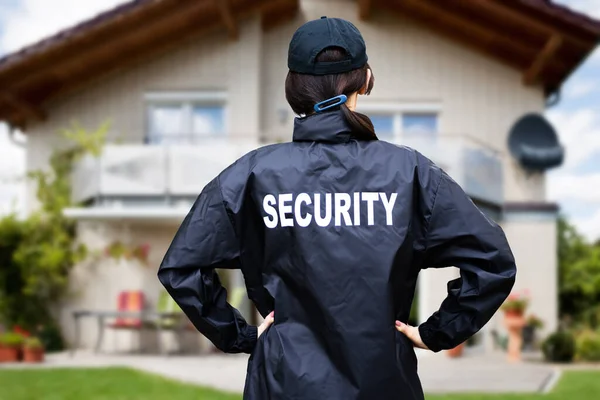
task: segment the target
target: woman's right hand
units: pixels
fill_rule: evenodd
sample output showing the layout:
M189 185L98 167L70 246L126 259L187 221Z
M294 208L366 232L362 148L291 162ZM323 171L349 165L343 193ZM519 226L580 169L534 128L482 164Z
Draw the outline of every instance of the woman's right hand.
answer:
M257 327L258 332L257 333L257 338L259 338L267 329L270 325L274 323L274 311L272 311L265 319L261 325Z
M419 332L418 327L414 327L404 323L400 321L396 321L395 324L397 330L409 338L413 343L415 347L427 350L429 349L422 340Z

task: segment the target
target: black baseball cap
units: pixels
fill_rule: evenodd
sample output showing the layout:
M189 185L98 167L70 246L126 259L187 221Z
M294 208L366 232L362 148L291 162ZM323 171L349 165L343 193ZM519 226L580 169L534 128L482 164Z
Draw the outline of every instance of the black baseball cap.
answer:
M290 71L312 75L326 75L346 72L363 67L368 61L364 39L358 29L350 22L342 19L322 17L321 19L310 21L301 26L294 34L290 43L288 57L288 67ZM317 62L316 58L319 53L328 47L337 47L346 51L347 59L336 62Z

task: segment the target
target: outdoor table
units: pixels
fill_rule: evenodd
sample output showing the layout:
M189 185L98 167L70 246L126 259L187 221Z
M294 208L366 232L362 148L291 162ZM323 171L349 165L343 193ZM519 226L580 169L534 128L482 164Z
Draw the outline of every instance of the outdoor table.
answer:
M86 317L96 318L98 330L94 352L97 353L100 351L106 327L105 319L120 318L132 318L139 319L142 324L139 329L145 329L147 322L154 322L153 328L157 330L159 337L161 332L165 329L160 322L162 319L169 318L178 319L174 328L178 335L182 333L185 327L185 319L182 313L173 312L145 311L113 311L91 310L77 310L72 313L75 327L75 339L71 349L71 356L73 356L80 343L80 319ZM159 351L163 354L167 355L163 347L158 339Z

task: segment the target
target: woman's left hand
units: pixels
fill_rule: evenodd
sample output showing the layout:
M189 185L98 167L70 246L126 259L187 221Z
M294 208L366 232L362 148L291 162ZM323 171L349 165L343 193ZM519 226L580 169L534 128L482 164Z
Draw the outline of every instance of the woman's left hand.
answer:
M397 330L409 338L413 343L415 347L428 350L430 349L424 344L422 340L419 332L418 327L414 327L404 323L400 321L396 321L395 325Z
M274 321L274 311L268 315L260 326L258 326L257 331L257 338L259 338L267 329Z

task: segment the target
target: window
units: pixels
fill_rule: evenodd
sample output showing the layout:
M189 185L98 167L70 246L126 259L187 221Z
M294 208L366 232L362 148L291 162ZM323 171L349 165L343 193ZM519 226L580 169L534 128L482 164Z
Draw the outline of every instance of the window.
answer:
M408 138L436 140L437 132L437 114L422 114L406 113L402 115L402 129L403 137Z
M366 112L369 116L374 125L375 131L380 138L386 140L392 140L408 144L415 141L431 141L437 139L438 125L438 115L435 113L394 112L384 113L374 111L372 112Z
M193 144L200 143L203 139L223 137L226 131L225 124L225 111L224 102L218 98L212 101L210 97L200 96L180 95L174 94L170 95L161 93L147 96L148 104L148 130L147 139L149 143L158 144Z
M395 125L395 115L375 115L377 114L369 116L374 126L377 136L382 139L393 139L396 130L394 125Z

